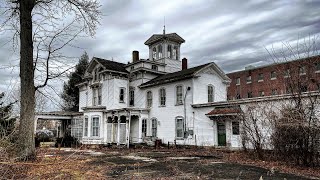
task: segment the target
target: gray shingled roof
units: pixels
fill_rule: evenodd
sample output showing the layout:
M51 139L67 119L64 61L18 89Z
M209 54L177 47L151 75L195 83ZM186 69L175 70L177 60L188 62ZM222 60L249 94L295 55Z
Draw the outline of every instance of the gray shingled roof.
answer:
M172 41L180 43L184 43L185 41L184 39L177 34L175 33L171 33L167 34L155 34L150 37L150 38L143 44L148 45L152 44L163 39L167 39Z
M184 70L159 76L147 82L140 85L141 88L146 87L148 87L163 84L178 81L192 78L194 74L195 73L200 70L206 66L210 64L211 63L206 63L208 64L205 64L191 68Z
M108 60L95 57L93 58L95 59L101 64L108 70L117 71L126 73L130 73L125 69L125 66L126 64L121 63L113 61Z

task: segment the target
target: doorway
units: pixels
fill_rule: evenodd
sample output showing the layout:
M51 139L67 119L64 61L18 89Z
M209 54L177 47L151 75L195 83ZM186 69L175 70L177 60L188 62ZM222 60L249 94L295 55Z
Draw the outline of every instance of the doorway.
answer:
M226 131L225 122L217 122L218 140L218 146L226 146Z

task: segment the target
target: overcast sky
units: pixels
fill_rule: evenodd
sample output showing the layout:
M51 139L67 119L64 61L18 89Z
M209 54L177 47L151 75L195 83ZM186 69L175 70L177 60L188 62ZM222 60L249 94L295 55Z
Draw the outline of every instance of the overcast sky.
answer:
M212 61L216 62L225 72L240 70L249 65L257 66L272 62L265 48L279 48L284 43L293 43L297 40L303 40L310 37L316 37L320 35L320 0L313 0L292 0L284 1L256 0L247 1L231 0L218 0L214 1L196 0L121 0L101 1L102 5L101 9L103 16L95 37L80 38L74 44L81 48L74 49L70 48L65 53L71 56L78 57L86 50L90 58L94 56L109 59L126 63L131 60L132 50L140 50L140 58L148 58L148 48L143 44L152 34L162 33L165 16L166 33L176 32L187 41L181 47L181 57L186 57L189 61L189 67L195 66ZM0 91L7 91L18 86L18 68L6 68L6 67L20 64L17 55L19 51L15 52L10 44L3 45L6 40L10 39L8 33L0 32ZM62 90L62 83L58 86L57 91ZM78 60L74 60L69 64L76 64Z

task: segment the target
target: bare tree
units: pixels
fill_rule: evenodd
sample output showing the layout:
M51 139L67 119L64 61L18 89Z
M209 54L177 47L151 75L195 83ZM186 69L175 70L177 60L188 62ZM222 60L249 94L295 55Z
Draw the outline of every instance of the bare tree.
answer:
M60 70L64 64L62 60L67 57L60 52L61 49L71 45L73 40L84 32L88 35L94 35L96 27L100 17L99 4L96 0L40 0L3 0L6 8L2 15L8 18L2 23L2 27L10 25L11 29L16 31L14 34L16 38L15 42L20 42L20 72L21 96L19 138L18 152L20 159L29 159L35 157L34 136L35 93L38 89L46 86L50 80L59 76L69 69ZM54 64L52 60L55 60Z
M274 131L272 136L273 144L277 157L283 160L292 161L294 160L296 164L301 165L312 166L319 165L320 157L319 158L320 144L320 121L319 117L320 105L319 97L320 74L318 72L320 64L319 48L319 41L317 36L300 41L299 40L295 46L289 43L283 43L283 48L279 51L272 49L268 51L275 62L279 64L276 69L279 75L283 77L283 81L288 99L281 104L280 113L272 119L274 122Z

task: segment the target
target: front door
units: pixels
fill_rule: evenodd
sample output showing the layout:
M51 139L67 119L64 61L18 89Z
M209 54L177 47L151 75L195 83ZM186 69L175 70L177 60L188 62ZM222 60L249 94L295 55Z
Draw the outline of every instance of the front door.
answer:
M218 146L226 146L226 133L225 122L217 122L218 138Z

